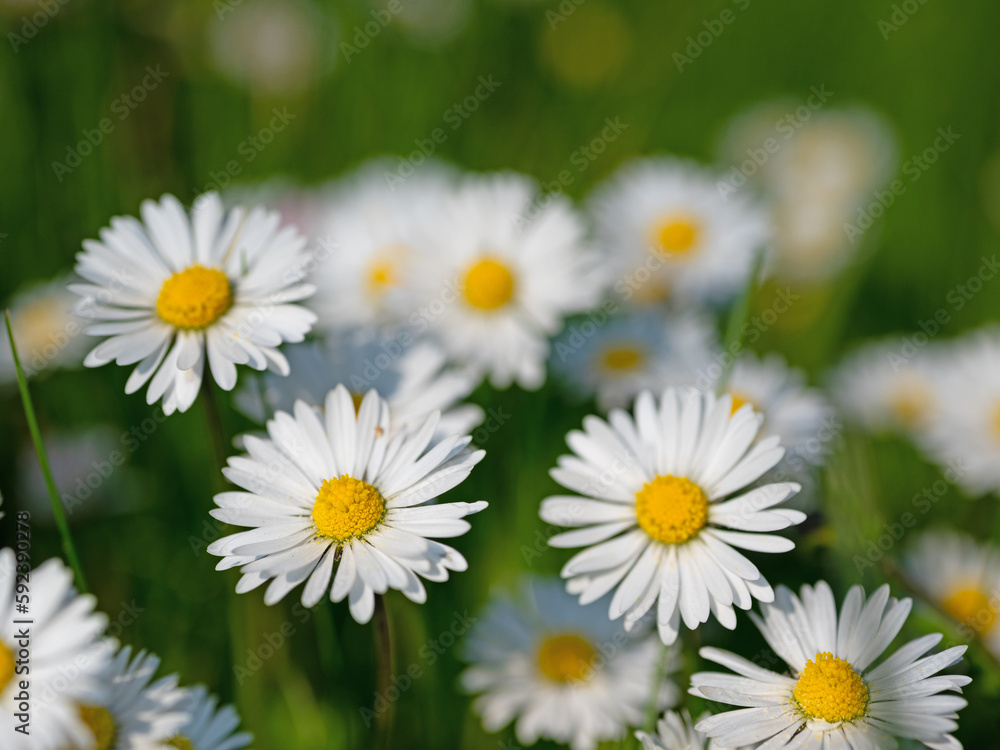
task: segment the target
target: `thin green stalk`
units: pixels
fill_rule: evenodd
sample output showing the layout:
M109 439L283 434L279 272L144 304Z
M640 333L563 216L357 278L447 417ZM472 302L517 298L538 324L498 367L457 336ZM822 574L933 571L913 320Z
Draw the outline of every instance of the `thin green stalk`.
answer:
M377 693L389 703L388 708L377 717L375 748L387 750L390 746L392 728L395 712L394 702L388 700L388 696L392 678L393 660L392 640L389 620L385 602L385 595L375 595L375 609L372 623L375 637L377 661Z
M670 660L672 647L661 643L660 652L651 686L650 698L645 711L643 723L640 729L648 734L654 734L660 711L659 704L659 697ZM623 748L638 748L640 743L633 732L622 743Z
M7 333L13 356L21 398L32 439L51 502L53 512L62 541L63 550L74 573L78 591L85 594L88 590L81 565L74 546L65 512L57 491L35 414L26 379L17 351L11 326L9 310L5 310L5 320Z
M765 253L761 251L756 254L751 272L748 277L743 292L733 307L728 318L723 351L726 356L723 362L723 369L717 384L717 391L720 395L725 391L734 365L742 345L743 334L753 297L757 290Z

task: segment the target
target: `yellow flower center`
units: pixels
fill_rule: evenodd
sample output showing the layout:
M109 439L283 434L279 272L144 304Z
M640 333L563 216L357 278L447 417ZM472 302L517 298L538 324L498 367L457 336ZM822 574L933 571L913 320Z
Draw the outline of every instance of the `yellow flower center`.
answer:
M0 693L2 693L13 680L15 675L15 660L14 653L2 642L0 642Z
M108 750L113 747L116 733L116 726L113 718L109 711L103 707L89 706L81 706L79 710L81 719L93 733L96 742L85 750Z
M943 609L955 620L971 628L980 636L986 635L995 625L998 613L992 606L988 597L979 588L971 587L956 591L942 602Z
M16 341L23 357L28 353L49 343L49 335L62 329L66 324L66 313L57 300L51 294L40 299L35 300L19 310L11 312L12 324Z
M597 652L587 640L575 634L562 634L545 638L539 648L537 658L540 672L550 680L563 683L584 681L589 679Z
M817 653L814 661L808 661L793 691L794 699L801 710L809 716L832 723L852 720L864 715L869 699L869 690L862 678L856 673L848 662L834 656L829 652Z
M177 736L167 741L166 745L170 747L177 748L177 750L195 750L194 746L188 738L181 736Z
M378 490L370 484L353 478L346 473L337 478L325 480L318 492L312 513L312 517L319 535L341 543L357 537L363 537L381 523L386 513L385 502Z
M360 413L360 409L364 398L364 393L351 393L351 397L354 407L356 416Z
M705 526L708 518L708 499L702 489L688 479L664 474L645 484L636 494L636 513L639 526L651 537L665 543L680 544L692 538Z
M645 360L645 356L642 350L635 346L625 345L621 346L608 348L603 354L602 363L606 369L618 372L629 371L639 368Z
M697 249L701 233L698 223L689 217L670 216L660 221L654 227L653 234L655 242L660 249L669 254L686 254Z
M1000 440L1000 404L997 404L994 410L993 419L993 427L995 436Z
M493 311L507 304L513 296L515 284L515 280L510 270L502 262L492 259L484 259L472 266L466 273L464 286L466 299L471 306L482 310Z
M390 260L385 258L379 258L370 264L368 268L368 286L370 290L377 294L384 293L388 287L395 286L398 282L396 264Z
M157 313L164 322L183 329L203 329L212 324L230 309L233 301L232 288L228 279L222 271L195 265L173 275L164 282L157 300Z
M898 386L896 390L890 397L889 406L897 421L904 427L916 427L927 412L931 396L927 387L917 382L904 382Z
M752 400L744 394L734 391L730 391L729 393L732 399L731 414L734 414L746 404L750 404L756 410L756 406Z

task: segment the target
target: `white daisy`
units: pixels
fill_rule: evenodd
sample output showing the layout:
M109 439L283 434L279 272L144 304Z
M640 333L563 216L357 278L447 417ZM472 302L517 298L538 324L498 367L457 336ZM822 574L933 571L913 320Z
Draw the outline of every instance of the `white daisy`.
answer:
M868 600L861 586L852 586L838 615L829 585L821 581L814 587L802 586L800 598L782 585L777 588L774 603L762 606L763 618L751 615L770 646L791 668L792 676L772 672L732 653L713 648L702 648L702 657L728 667L739 674L707 673L693 674L691 693L709 700L745 707L700 720L696 728L724 744L736 745L763 742L757 750L783 748L826 750L833 748L896 748L894 737L917 739L934 750L960 750L961 746L949 733L956 729L957 712L967 704L963 698L940 693L960 690L972 680L962 675L934 675L959 661L967 647L957 646L927 657L919 658L942 639L937 633L910 641L875 667L871 667L900 631L910 610L912 601L891 599L888 586L881 586Z
M425 504L462 482L485 453L468 449L471 438L455 435L432 442L440 416L434 411L416 431L390 435L390 408L374 391L369 391L357 409L347 388L340 384L327 396L323 413L302 401L295 402L294 415L280 411L267 424L269 439L244 436L249 455L230 458L224 475L248 492L225 492L214 497L219 508L210 513L221 522L254 528L220 539L208 547L210 553L224 557L216 569L241 567L243 575L235 590L243 594L273 579L264 596L265 604L274 604L303 582L302 604L311 608L327 593L335 603L347 597L352 615L360 623L368 622L374 612L374 596L396 588L413 601L423 603L427 595L418 575L433 581L446 581L450 571L465 571L467 560L453 548L425 537L459 537L471 527L464 517L487 508L487 502Z
M334 335L319 343L307 343L287 348L286 353L292 372L286 379L268 372L261 378L249 378L235 397L235 404L243 413L261 423L277 410L292 411L295 401L301 399L314 406L322 406L327 393L339 383L348 387L357 406L365 393L374 387L388 402L392 419L390 433L402 428L415 431L432 411L442 411L438 434L468 433L483 420L483 412L478 406L458 403L470 394L477 384L477 378L447 366L445 354L434 343L423 341L405 348L394 338L362 340L355 336Z
M84 251L77 256L76 272L91 283L70 285L70 289L84 297L78 308L82 316L103 322L89 327L86 333L109 337L89 353L84 363L92 368L114 361L121 365L139 363L126 384L126 393L133 393L148 382L147 404L163 398L163 412L186 411L193 403L200 388L206 355L215 381L226 391L236 386L236 364L246 364L258 370L269 368L287 374L288 364L277 348L284 341L301 341L315 320L315 314L293 303L311 295L315 288L300 281L305 262L304 240L292 227L279 227L279 216L261 209L224 211L217 193L202 195L189 218L175 197L166 194L159 203L145 201L141 208L143 223L131 217L117 217L100 233L101 241L84 241Z
M961 471L957 472L959 484L973 495L1000 493L1000 327L989 327L963 339L948 344L936 369L934 392L939 408L931 411L918 438L927 453L942 466L961 465Z
M948 530L923 533L906 559L906 567L911 577L932 602L955 620L966 637L978 637L993 654L1000 659L1000 550L987 543L981 544L966 534Z
M96 601L92 595L77 595L73 588L73 574L59 559L50 559L30 572L27 612L16 608L25 601L25 593L15 595L18 573L28 573L12 548L0 549L0 736L5 750L61 750L67 745L75 746L87 740L87 728L75 708L80 702L101 700L104 692L99 677L108 662L109 654L97 639L108 624L105 615L94 612ZM14 730L25 721L15 715L24 712L24 692L28 695L29 737ZM18 671L18 659L26 660L29 672ZM29 683L25 691L22 682Z
M652 736L642 731L636 732L635 736L642 744L643 750L722 750L722 746L695 729L687 709L680 712L668 711L658 723L656 735ZM706 713L700 717L699 721L703 720L710 715Z
M617 281L615 286L625 297L641 303L672 297L679 300L725 301L742 290L751 271L756 254L767 246L771 234L767 214L744 195L721 196L713 172L693 162L669 157L640 159L624 166L593 194L590 205L599 241L608 256L609 271Z
M181 705L187 716L185 723L178 729L178 734L169 740L168 746L182 750L237 750L252 743L253 736L246 732L235 732L239 727L240 719L234 707L228 705L217 709L218 699L209 693L203 685L183 690L185 698Z
M776 531L802 522L806 516L798 511L774 507L796 493L800 486L793 483L766 484L732 497L774 467L784 455L777 436L754 442L763 418L747 405L733 413L731 396L669 387L658 404L647 390L638 396L633 417L620 409L611 411L608 422L591 415L584 420L584 431L571 431L566 440L575 455L562 456L550 475L561 485L584 496L552 496L543 501L539 515L548 523L581 528L551 537L549 544L555 547L588 547L567 562L561 571L569 590L585 605L616 589L608 614L612 620L624 615L627 630L658 601L657 622L661 639L669 645L677 639L680 618L690 630L707 621L711 612L729 630L736 626L735 606L748 610L754 598L771 602L774 592L757 568L733 547L763 552L786 552L795 546L788 538L758 533Z
M588 320L571 324L554 344L552 357L553 367L582 392L588 394L596 393L598 404L602 409L627 406L641 390L658 390L666 384L679 385L693 385L698 374L710 365L718 343L713 324L698 314L667 315L651 312L632 312L616 316L600 325Z
M660 645L655 637L631 636L605 618L603 606L581 607L556 580L531 579L516 602L504 597L492 601L469 635L465 651L471 666L461 677L464 689L480 694L473 704L487 731L496 732L514 720L518 742L527 746L544 737L570 746L575 750L593 750L600 741L623 738L629 726L639 725L649 704L660 661ZM655 702L660 709L676 702L678 691L672 681L663 679ZM666 672L676 668L676 654L670 654Z
M830 391L841 412L848 420L869 430L879 433L893 431L914 436L920 432L931 415L939 410L935 373L938 358L934 350L922 349L911 357L908 349L903 354L904 338L900 337L866 343L850 354L837 367L830 377Z
M583 223L563 196L540 196L536 183L520 174L468 175L424 222L413 284L418 291L417 307L408 319L416 332L431 330L452 359L480 375L488 375L493 386L504 389L515 382L528 390L540 387L545 378L545 363L549 350L548 337L559 331L566 316L589 309L598 302L602 279L596 268L596 257L583 247Z
M424 163L419 170L403 179L388 159L377 159L363 165L352 173L318 190L311 198L305 217L307 233L319 242L322 256L312 277L320 292L309 302L319 315L319 326L331 330L376 326L393 329L408 324L407 318L412 310L410 284L419 230L417 224L421 217L438 217L453 179L452 171L437 163ZM426 262L439 262L434 257Z
M160 663L159 657L141 650L133 659L131 646L119 650L101 678L108 694L97 703L83 703L78 710L90 731L90 739L79 746L91 750L153 750L169 747L168 741L177 734L187 717L183 709L185 693L177 688L177 675L172 675L152 682ZM116 642L108 641L110 648L118 647Z
M50 282L32 284L15 294L6 305L10 312L11 325L21 364L27 378L45 370L79 367L89 347L88 338L83 335L84 323L72 313L78 298L66 289L66 279L60 278ZM0 347L0 383L17 381L12 353L3 330L4 343Z

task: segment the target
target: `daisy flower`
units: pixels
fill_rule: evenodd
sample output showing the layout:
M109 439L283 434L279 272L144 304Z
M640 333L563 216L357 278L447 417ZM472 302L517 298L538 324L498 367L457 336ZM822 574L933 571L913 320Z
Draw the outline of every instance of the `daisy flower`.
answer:
M714 173L693 162L669 157L641 159L624 166L593 194L590 204L599 242L607 254L609 271L617 281L614 287L626 298L641 303L672 297L722 303L741 291L751 271L756 254L770 242L770 227L766 213L743 195L721 196Z
M931 414L940 409L935 374L938 358L935 350L921 350L916 356L908 358L901 355L904 339L898 338L866 343L845 358L832 374L830 380L830 390L835 402L848 421L877 433L892 431L914 436L921 432Z
M515 173L467 176L424 221L419 261L414 267L414 287L418 292L417 306L407 319L417 333L430 330L453 360L480 376L488 375L493 386L504 389L514 383L535 390L544 383L550 336L561 330L565 317L588 309L598 302L603 281L596 268L596 257L583 247L584 224L563 196L540 196L535 181Z
M911 577L928 598L957 622L969 637L978 637L993 654L1000 658L1000 558L1000 550L989 544L981 544L966 534L948 530L923 533L906 559L906 567Z
M258 209L224 211L218 194L204 194L189 217L173 195L142 203L142 223L131 217L117 217L100 233L101 241L86 240L75 271L91 284L71 284L70 289L83 297L78 313L101 323L88 327L87 334L109 337L90 352L83 364L94 367L113 361L120 365L138 364L126 384L126 393L133 393L150 381L146 400L150 405L162 397L165 414L186 410L193 404L201 385L206 355L214 380L226 391L236 386L236 364L246 364L259 371L269 367L287 375L288 364L277 348L284 341L302 341L316 315L293 303L311 295L315 288L300 281L305 240L292 227L279 227L279 215Z
M446 201L453 174L441 164L430 162L405 179L394 172L392 164L386 159L377 159L363 165L354 172L322 188L313 196L305 220L307 231L326 251L316 268L313 279L320 292L310 303L319 315L319 326L327 330L379 327L393 329L405 324L412 309L410 283L418 238L418 220L423 216L440 216L440 203Z
M578 390L587 395L596 393L598 404L602 410L629 405L640 391L662 388L664 384L693 385L699 372L707 368L718 345L714 328L708 320L697 314L667 315L651 312L633 312L616 316L600 324L587 320L572 324L554 344L552 357L553 367Z
M7 305L10 311L11 325L21 364L26 376L30 377L44 370L79 367L89 347L87 337L83 335L83 323L72 313L78 298L66 289L66 280L61 278L54 281L33 284L15 294ZM12 352L6 340L0 347L0 383L16 383L16 373Z
M722 747L695 729L690 716L686 709L679 712L668 711L658 723L656 735L652 736L642 731L636 732L635 736L642 744L643 750L721 750ZM698 720L703 720L710 715L706 713Z
M771 602L774 592L754 564L734 548L765 552L786 552L795 545L784 537L760 533L780 530L800 523L807 517L799 511L774 507L800 490L796 483L765 484L737 495L778 463L784 454L777 436L754 442L763 420L748 404L733 412L731 396L669 387L658 404L647 390L638 396L633 415L613 409L607 422L591 415L584 420L583 431L571 431L566 440L575 455L562 456L550 475L562 486L581 494L545 498L539 514L548 523L579 528L551 537L549 544L555 547L588 547L569 560L561 570L569 592L580 595L581 604L589 604L615 588L608 611L612 620L624 615L627 630L657 603L657 627L664 643L672 644L677 638L681 618L690 630L708 620L710 612L728 629L736 628L734 606L748 610L754 598Z
M98 702L81 704L78 711L90 730L90 740L80 746L100 750L149 750L153 748L170 747L169 740L175 736L187 717L182 706L186 694L177 687L177 675L152 681L161 661L157 656L140 650L133 659L131 646L119 650L105 671L102 681L107 691L105 698ZM117 647L117 643L108 640L109 649Z
M793 748L824 750L831 748L896 748L894 737L916 739L934 750L960 750L961 746L949 733L956 729L957 712L967 704L963 698L941 693L960 690L972 680L962 675L934 675L959 661L967 648L961 645L927 657L920 658L943 638L940 634L927 635L905 644L876 666L872 666L900 631L910 610L912 601L891 599L888 586L881 586L868 600L861 586L851 587L838 615L830 587L822 581L813 586L803 585L800 597L781 585L772 604L762 606L763 619L750 615L773 650L789 665L792 675L774 673L727 651L703 647L701 657L733 669L738 675L705 672L692 675L692 695L744 708L701 719L695 727L725 746L762 742L759 748Z
M918 438L928 455L942 466L961 465L958 482L969 493L977 496L989 493L1000 493L1000 327L991 327L948 345L942 353L934 390L939 407L930 413Z
M303 582L302 604L312 608L327 592L334 603L348 598L350 611L357 622L366 623L374 613L375 595L396 588L413 601L423 603L427 595L418 575L431 581L446 581L450 571L465 571L468 562L457 550L429 538L459 537L471 527L464 517L487 508L487 502L425 504L462 482L485 454L468 448L471 438L455 435L434 441L440 415L435 411L413 432L404 430L390 436L390 406L372 389L357 408L347 388L339 384L326 398L323 414L303 401L297 401L292 414L280 411L267 424L268 438L243 437L249 455L230 458L223 474L246 491L217 494L212 516L225 523L253 528L213 542L207 551L223 557L216 569L241 567L243 575L235 590L245 593L271 580L263 598L267 605L274 604Z
M577 750L593 750L600 741L622 739L628 728L641 723L659 667L661 647L655 637L631 636L606 619L602 605L581 607L562 587L558 580L532 579L527 582L518 601L504 597L493 600L472 629L465 647L466 659L472 665L460 678L466 691L482 694L475 699L474 710L481 715L485 731L496 732L513 721L518 742L527 746L544 737ZM661 709L675 702L679 694L673 682L663 679L655 703ZM676 668L676 654L671 654L667 672Z
M0 549L0 732L5 750L61 750L65 747L81 745L88 737L87 727L75 707L81 702L101 700L103 691L99 676L108 661L109 652L101 647L99 637L107 625L107 617L94 611L97 600L91 595L78 595L73 588L73 573L58 559L50 559L30 572L30 600L27 613L16 609L15 585L18 573L26 573L13 548ZM30 736L23 735L14 728L25 723L15 715L22 711L21 680L29 681L30 709ZM30 659L30 677L17 674L17 660L26 656ZM77 675L70 680L67 675L74 668ZM24 629L29 632L27 642L23 637ZM23 648L28 648L28 654L20 654Z
M245 747L252 742L253 736L246 732L235 733L241 721L233 706L217 708L218 700L215 696L209 694L206 688L202 686L182 690L185 697L181 706L188 716L176 735L168 741L167 746L184 750L237 750Z
M327 393L340 382L348 388L356 405L360 405L364 394L373 387L387 400L392 418L391 432L401 428L415 430L433 410L442 411L439 433L445 435L469 432L483 420L483 411L475 405L458 403L470 394L477 384L476 377L447 366L445 353L429 340L415 343L406 348L395 338L381 337L374 340L361 340L356 336L334 335L319 343L306 343L285 349L292 370L287 379L267 372L262 378L250 378L236 395L235 402L241 412L261 423L277 410L292 411L295 401L301 399L314 406L321 406Z

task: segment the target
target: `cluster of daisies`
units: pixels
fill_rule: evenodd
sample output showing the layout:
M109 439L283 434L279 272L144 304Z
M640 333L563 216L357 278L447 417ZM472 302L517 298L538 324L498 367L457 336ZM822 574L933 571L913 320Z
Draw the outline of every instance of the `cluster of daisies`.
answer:
M142 204L139 218L117 217L78 255L75 312L99 341L83 364L129 366L126 393L141 391L167 415L192 407L208 375L262 431L241 436L222 473L237 489L216 495L213 518L242 529L211 544L219 570L239 568L238 593L263 588L263 602L273 605L295 591L305 606L344 601L359 624L372 620L380 597L392 588L418 604L427 600L426 581L443 582L469 565L460 550L441 541L463 536L488 502L442 502L485 456L473 441L484 412L466 401L478 386L540 388L551 370L569 391L595 400L599 411L565 437L569 451L549 473L566 492L541 500L540 519L557 528L548 545L573 549L557 581L534 577L517 596L496 598L469 635L463 684L488 731L512 724L522 744L548 738L581 750L626 737L648 714L678 705L682 691L735 709L698 717L667 711L654 734L637 734L644 747L891 748L900 736L936 749L961 747L952 736L968 678L944 672L962 659L964 644L927 655L942 636L921 637L884 656L906 621L912 602L853 586L839 606L824 581L795 592L767 582L756 561L794 549L787 532L802 523L817 499L808 490L838 431L829 402L778 355L745 355L729 367L719 339L719 313L749 285L754 268L792 274L776 246L796 244L779 231L769 190L734 186L717 170L685 160L659 156L627 163L595 190L583 210L518 173L468 174L430 162L404 176L393 161L375 161L332 183L308 190L263 186L223 196L208 192L187 209L172 195ZM65 568L52 561L39 569L35 584L53 603L37 612L39 626L65 634L51 659L58 669L71 641L91 653L94 679L81 677L51 706L50 741L39 737L31 747L131 748L129 732L144 732L151 746L227 750L248 744L230 708L219 713L205 691L179 691L174 677L152 682L157 661L104 642L92 599L73 595ZM768 170L770 186L784 169L801 183L811 173L820 183L804 193L839 217L874 178L865 158L845 164L828 155L847 134L867 145L874 136L847 115L835 120L819 118ZM940 607L987 640L996 611L981 573L998 569L989 549L974 557L954 538L954 571L927 562L938 542L927 536L932 552L915 552L911 569ZM687 686L677 685L680 634L714 622L731 631L756 603L751 619L787 669L706 646L700 656L732 671L695 673ZM0 676L6 722L15 713L12 634L0 629ZM982 419L981 400L968 395L968 418ZM9 574L2 606L13 606ZM955 444L953 424L939 442Z

